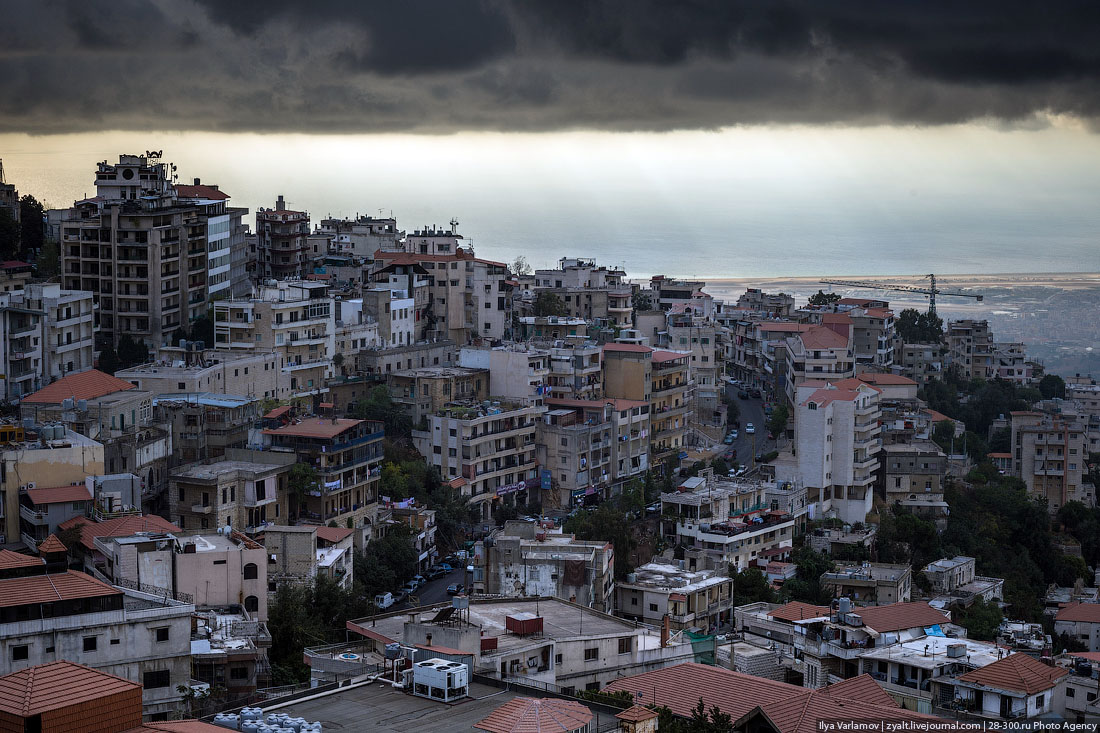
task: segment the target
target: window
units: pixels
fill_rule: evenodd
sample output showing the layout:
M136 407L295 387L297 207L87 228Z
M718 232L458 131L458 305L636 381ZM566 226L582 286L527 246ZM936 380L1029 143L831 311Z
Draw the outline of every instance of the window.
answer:
M258 578L258 566L254 563L247 563L243 569L243 576L245 580L253 580Z
M632 606L636 606L638 605L638 601L637 597L632 597L631 600L631 604Z
M171 684L170 670L165 669L145 672L143 676L143 686L146 690L167 687Z
M167 642L169 639L169 627L160 627L155 629L156 641L159 642Z
M11 648L11 662L26 660L29 658L29 645L16 645Z
M559 653L555 655L555 665L561 665L562 663L562 654Z
M1036 709L1043 709L1044 703L1045 695L1038 695L1036 699Z
M656 612L658 611L658 607L656 603L653 603L649 604L649 610L652 612Z
M1071 687L1067 687L1066 690L1066 696L1071 698L1076 696L1075 695L1075 688Z
M120 643L120 639L116 638L110 640L110 645L114 646L115 645L119 645Z
M186 389L186 385L184 382L181 382L177 383L177 388L179 391L183 391Z
M232 667L230 670L230 679L235 680L248 680L248 671L247 667Z
M91 652L96 650L97 646L97 637L93 636L83 637L83 652Z
M631 650L631 637L624 637L618 639L618 652L620 655L625 654L629 654Z
M251 613L254 613L258 611L258 598L255 596L248 596L245 599L244 607L245 605L245 610Z
M585 689L588 691L598 691L600 688L600 684L597 680L597 682L593 682L587 683Z
M592 647L584 649L584 660L588 661L599 660L599 651L598 647Z

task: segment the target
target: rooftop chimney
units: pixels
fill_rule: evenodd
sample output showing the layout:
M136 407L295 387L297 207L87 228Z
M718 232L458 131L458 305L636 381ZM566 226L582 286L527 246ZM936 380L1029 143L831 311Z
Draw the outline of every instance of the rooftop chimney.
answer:
M663 648L667 646L670 638L670 617L667 613L662 617L662 622L660 642L660 646Z
M426 639L425 646L430 647L432 646L432 636L431 632L426 634Z
M201 185L201 183L200 178L196 177L195 179L194 177L194 185L197 186Z
M285 203L283 195L279 195L277 199L276 207L276 211L285 211Z

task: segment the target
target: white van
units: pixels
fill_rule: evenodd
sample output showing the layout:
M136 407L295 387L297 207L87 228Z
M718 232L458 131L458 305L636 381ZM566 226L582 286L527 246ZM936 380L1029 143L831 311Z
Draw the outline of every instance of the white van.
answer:
M394 600L393 595L389 592L378 594L374 597L374 604L381 609L386 609L394 604Z

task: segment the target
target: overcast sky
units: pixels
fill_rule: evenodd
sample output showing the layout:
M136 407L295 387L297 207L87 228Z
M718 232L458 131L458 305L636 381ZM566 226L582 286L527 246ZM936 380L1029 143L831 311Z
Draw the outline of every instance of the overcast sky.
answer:
M1099 111L1100 5L1090 0L1043 3L994 0L891 2L744 0L405 0L398 2L267 0L110 0L0 0L0 131L39 133L162 129L221 131L385 132L488 130L544 131L577 128L620 130L708 129L746 123L937 124L993 119L1016 125L1040 125L1050 114L1077 116L1092 125Z

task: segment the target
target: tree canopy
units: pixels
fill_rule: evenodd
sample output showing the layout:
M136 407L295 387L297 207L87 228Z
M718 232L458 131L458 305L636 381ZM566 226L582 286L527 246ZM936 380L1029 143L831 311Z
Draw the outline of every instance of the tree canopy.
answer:
M836 293L826 293L822 290L819 289L819 291L809 297L809 304L813 306L829 305L838 302L841 298L840 294Z
M595 540L611 542L614 548L615 576L617 580L622 580L633 568L629 557L636 544L630 524L622 511L615 507L613 502L605 502L594 510L582 510L565 522L564 530L583 540Z
M898 336L906 343L941 343L943 339L943 321L935 313L927 312L921 312L915 309L909 308L901 311L895 323L895 328Z
M1066 386L1062 377L1052 374L1046 374L1041 379L1038 385L1038 390L1044 399L1059 398L1065 398Z
M392 439L406 439L411 436L413 426L411 419L403 407L393 401L389 388L384 385L379 385L371 390L369 396L355 402L349 410L349 417L359 419L374 420L383 422L386 435Z
M564 316L568 315L568 310L564 302L559 296L546 290L538 291L533 307L535 316Z
M19 252L19 258L25 261L30 261L43 249L45 239L44 219L45 211L43 206L34 196L27 194L20 197L20 232L21 242Z

